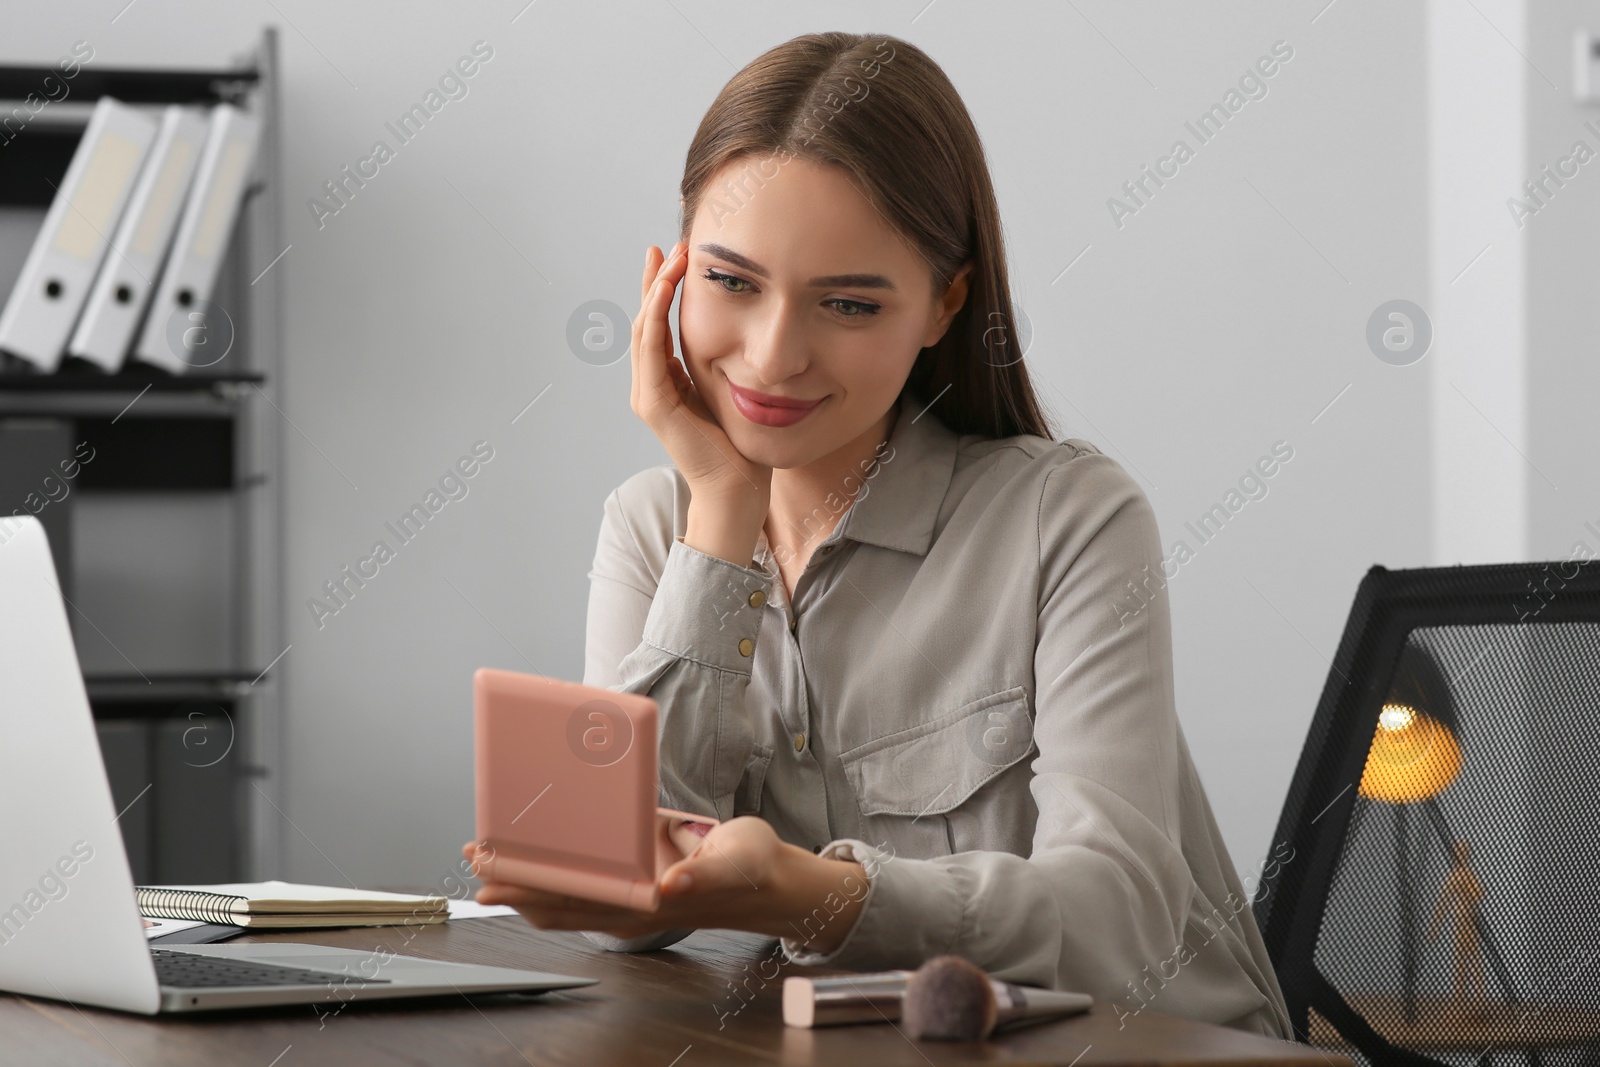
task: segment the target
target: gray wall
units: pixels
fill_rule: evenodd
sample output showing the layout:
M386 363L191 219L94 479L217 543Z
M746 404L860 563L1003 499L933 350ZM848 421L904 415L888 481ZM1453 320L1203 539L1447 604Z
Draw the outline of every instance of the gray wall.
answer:
M1530 393L1529 418L1530 459L1544 474L1529 473L1532 559L1584 558L1574 547L1580 541L1589 555L1600 555L1600 466L1596 462L1596 398L1600 393L1600 168L1592 158L1519 230L1527 251L1526 295ZM1570 92L1573 26L1585 26L1600 34L1600 3L1575 0L1543 0L1529 9L1528 65L1523 67L1529 101L1526 144L1518 185L1569 154L1578 139L1600 154L1600 135L1583 124L1600 127L1600 103L1576 103ZM1501 224L1503 233L1513 229L1508 212Z
M281 866L257 874L315 881L436 882L471 832L470 671L482 664L580 678L587 569L605 493L666 454L628 408L628 362L593 368L567 351L566 319L580 303L603 297L635 312L643 246L674 240L677 184L690 135L716 91L739 66L785 38L822 28L888 32L916 42L945 67L975 115L1001 197L1018 299L1033 324L1030 364L1069 432L1094 440L1135 474L1156 507L1167 547L1183 538L1196 553L1172 581L1180 715L1238 868L1259 867L1357 582L1368 567L1440 563L1434 528L1433 367L1448 355L1442 323L1434 355L1406 368L1379 362L1364 342L1368 314L1390 298L1426 301L1430 292L1429 33L1422 9L1365 0L1285 5L1252 0L1207 5L879 3L871 17L842 2L743 10L699 2L447 4L137 2L48 6L6 0L0 60L52 61L79 38L93 41L97 64L213 64L252 44L263 21L281 26L284 64L285 333L287 568L287 753ZM1588 427L1561 356L1594 335L1592 228L1600 179L1588 176L1534 238L1535 383L1554 417L1535 421L1535 449L1568 474L1564 494L1532 499L1551 554L1580 521ZM495 451L469 489L320 630L305 604L480 439ZM305 203L373 144L478 39L495 49L469 86L321 227ZM1295 454L1213 542L1202 545L1185 529L1280 440ZM1209 144L1184 129L1281 39L1295 54ZM1145 206L1117 227L1106 202L1182 137L1197 151ZM1567 25L1583 5L1563 2L1540 12L1529 48L1563 78ZM1576 123L1549 98L1534 124L1543 159Z

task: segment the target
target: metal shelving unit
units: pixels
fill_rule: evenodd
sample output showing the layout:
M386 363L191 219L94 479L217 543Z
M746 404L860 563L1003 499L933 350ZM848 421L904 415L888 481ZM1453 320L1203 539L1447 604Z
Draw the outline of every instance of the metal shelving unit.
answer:
M6 264L19 267L73 152L95 99L107 95L137 105L234 103L262 116L262 140L251 185L211 300L234 322L233 346L217 365L179 376L144 367L111 374L69 359L56 374L29 372L9 356L0 372L0 425L71 426L72 438L96 450L54 508L52 540L106 761L137 882L206 882L271 877L281 861L282 674L286 644L282 600L282 533L280 316L282 264L263 270L285 249L281 221L278 50L275 30L267 27L249 56L218 70L81 68L67 100L46 106L0 149L0 251ZM59 71L55 67L4 66L0 68L0 116ZM10 485L29 483L22 451L8 458L0 444L0 472ZM25 502L3 500L4 514Z

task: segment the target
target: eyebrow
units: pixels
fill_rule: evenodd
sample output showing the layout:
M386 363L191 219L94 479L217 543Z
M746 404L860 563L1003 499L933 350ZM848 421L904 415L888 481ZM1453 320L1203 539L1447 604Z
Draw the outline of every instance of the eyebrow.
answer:
M824 276L812 278L809 283L812 287L825 288L832 287L882 289L897 293L898 288L891 280L882 274L858 273ZM716 257L724 259L764 279L768 277L766 269L748 258L724 246L713 243L705 243L698 246L699 250Z

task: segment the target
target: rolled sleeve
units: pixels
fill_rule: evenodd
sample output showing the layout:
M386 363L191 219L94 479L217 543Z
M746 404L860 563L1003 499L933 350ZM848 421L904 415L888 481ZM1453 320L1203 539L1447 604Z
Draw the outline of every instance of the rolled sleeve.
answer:
M740 566L688 546L680 537L673 542L642 632L642 641L660 653L749 678L763 614L759 606L765 599L752 606L751 597L758 590L765 598L776 576L767 570Z
M749 681L762 615L751 603L751 594L760 589L759 606L778 576L769 568L741 567L673 540L664 561L647 554L623 506L621 489L606 499L593 563L586 629L584 684L650 696L659 708L660 803L664 806L725 819L732 816L732 797L750 754L754 736L743 715L742 698ZM638 952L667 948L694 931L674 928L627 939L596 931L582 931L588 942L608 951ZM644 489L648 482L634 482L629 488Z
M743 707L763 617L762 605L778 576L771 567L741 567L674 539L655 573L622 505L619 491L608 497L592 570L586 645L586 684L651 696L658 706L659 804L725 821L733 817L734 796L754 750L754 732Z

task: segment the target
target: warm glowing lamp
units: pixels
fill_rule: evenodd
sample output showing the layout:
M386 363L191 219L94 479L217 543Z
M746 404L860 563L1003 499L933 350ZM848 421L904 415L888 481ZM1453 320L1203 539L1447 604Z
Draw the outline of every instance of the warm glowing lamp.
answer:
M1460 772L1462 761L1461 748L1451 730L1437 719L1407 704L1386 702L1381 711L1358 790L1362 797L1398 804L1406 804L1434 797L1453 782Z
M1387 699L1382 705L1357 791L1360 797L1390 806L1394 821L1404 1016L1413 1025L1417 1018L1416 898L1421 891L1421 851L1426 841L1412 841L1411 812L1419 813L1449 855L1458 845L1465 846L1450 829L1438 796L1458 778L1463 766L1463 752L1455 730L1459 721L1454 694L1433 653L1420 643L1409 639L1401 651ZM1476 923L1485 948L1497 962L1497 973L1503 972L1503 960L1496 940L1479 916ZM1353 837L1357 821L1353 818L1350 831Z

